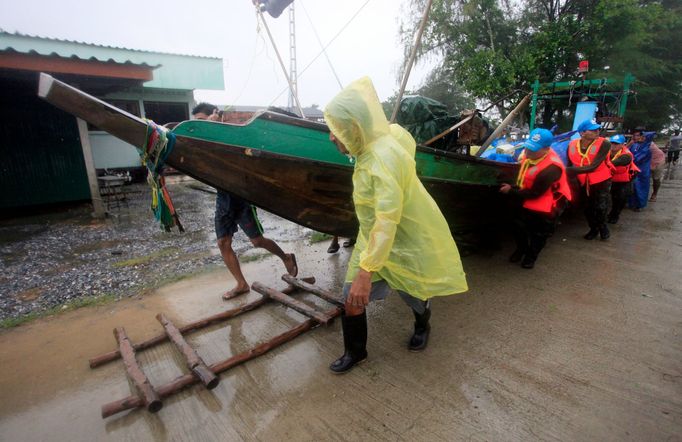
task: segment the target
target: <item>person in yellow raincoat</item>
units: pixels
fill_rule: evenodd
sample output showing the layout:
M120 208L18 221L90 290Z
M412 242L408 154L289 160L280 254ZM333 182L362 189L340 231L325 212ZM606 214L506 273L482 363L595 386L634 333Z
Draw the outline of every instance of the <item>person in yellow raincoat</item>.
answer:
M365 307L370 301L384 299L393 289L412 308L415 318L415 330L409 342L409 350L420 351L426 347L430 330L430 298L437 296L445 296L467 291L467 283L457 248L446 221L440 210L417 177L415 159L416 143L410 134L397 124L389 125L370 78L364 77L350 84L329 103L324 112L325 119L330 129L330 138L341 152L355 157L356 163L353 175L353 200L360 227L355 248L350 260L343 291L345 302L342 324L345 350L344 355L331 364L330 369L336 373L344 373L366 358L367 325Z

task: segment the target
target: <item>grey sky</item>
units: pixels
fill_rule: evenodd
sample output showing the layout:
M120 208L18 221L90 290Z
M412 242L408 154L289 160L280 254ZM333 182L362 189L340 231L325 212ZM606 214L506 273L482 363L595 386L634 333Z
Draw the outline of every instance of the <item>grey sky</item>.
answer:
M144 50L222 57L225 63L226 90L222 92L199 91L195 94L198 99L226 105L232 104L253 105L286 104L287 93L275 99L287 85L264 29L258 30L251 0L206 0L202 2L149 0L145 1L122 0L85 2L73 0L0 0L0 27L6 31ZM404 13L405 0L370 0L363 10L326 51L343 85L366 74L373 79L381 99L387 98L399 85L396 75L403 54L398 41L398 16ZM315 103L323 107L339 90L339 86L324 56L320 56L314 64L301 75L302 70L321 50L308 17L309 15L323 44L327 44L367 0L296 0L296 28L300 99L304 107ZM266 18L288 69L288 16L286 10L278 19ZM426 66L417 66L413 71L408 88L422 82Z

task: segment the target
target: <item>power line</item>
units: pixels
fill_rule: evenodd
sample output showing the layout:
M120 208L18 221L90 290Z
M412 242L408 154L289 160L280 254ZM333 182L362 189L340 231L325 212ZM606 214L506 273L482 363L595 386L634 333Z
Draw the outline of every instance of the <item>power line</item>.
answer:
M323 48L321 52L316 55L305 67L300 73L297 78L300 78L305 72L326 50L335 40L350 24L365 7L371 0L366 0L363 4L337 33ZM276 100L285 92L289 89L285 88L271 101L270 105L273 105Z

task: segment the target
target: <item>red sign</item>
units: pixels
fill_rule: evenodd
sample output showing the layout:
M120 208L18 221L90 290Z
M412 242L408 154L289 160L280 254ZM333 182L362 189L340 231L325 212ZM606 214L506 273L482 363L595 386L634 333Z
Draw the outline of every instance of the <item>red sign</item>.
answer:
M589 62L588 60L584 60L579 62L579 73L585 73L589 71Z

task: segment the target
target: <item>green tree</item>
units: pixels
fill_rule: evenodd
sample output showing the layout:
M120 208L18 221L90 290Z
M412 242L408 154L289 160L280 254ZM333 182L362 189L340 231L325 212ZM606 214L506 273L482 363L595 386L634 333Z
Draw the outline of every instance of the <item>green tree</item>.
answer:
M492 101L514 90L519 90L519 94L500 104L499 111L504 114L530 87L532 81L549 82L577 79L577 67L580 60L589 59L592 66L591 78L622 78L626 72L632 72L638 79L635 89L637 94L629 99L627 123L659 128L679 121L682 102L680 87L682 83L682 31L682 3L678 0L521 0L517 2L506 0L434 0L427 29L424 36L421 56L438 56L440 61L435 70L450 73L452 82L461 86L471 96ZM547 125L569 118L573 103L566 101L543 101L541 124ZM425 0L412 2L410 18L404 28L414 29L425 5ZM411 32L403 31L403 42L407 47L412 37ZM442 76L432 76L423 88L428 88L435 77L442 82Z

